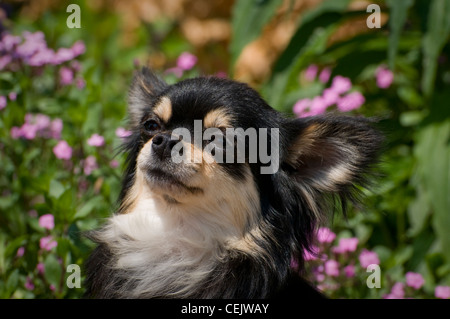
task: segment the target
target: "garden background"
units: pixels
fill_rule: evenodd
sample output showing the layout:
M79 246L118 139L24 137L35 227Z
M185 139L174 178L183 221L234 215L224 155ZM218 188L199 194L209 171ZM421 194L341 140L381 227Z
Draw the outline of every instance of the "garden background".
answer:
M249 83L275 108L291 116L309 116L330 112L376 117L386 136L386 145L375 186L366 195L364 208L352 208L346 221L337 215L319 230L316 248L318 256L307 255L309 279L327 295L334 298L450 298L450 44L450 0L388 0L384 1L316 0L294 1L284 0L163 0L21 1L0 2L0 298L80 298L84 288L69 288L67 266L73 264L82 265L93 246L81 233L99 226L114 210L119 191L124 156L117 153L122 138L128 134L125 118L127 91L134 70L144 65L150 66L170 83L198 75L213 75L232 78ZM73 2L81 7L81 28L68 28L68 6ZM371 273L366 271L368 264L379 264L381 273L380 288L369 288L366 281ZM381 8L379 19L366 10L371 3ZM368 28L371 24L379 22L381 28Z

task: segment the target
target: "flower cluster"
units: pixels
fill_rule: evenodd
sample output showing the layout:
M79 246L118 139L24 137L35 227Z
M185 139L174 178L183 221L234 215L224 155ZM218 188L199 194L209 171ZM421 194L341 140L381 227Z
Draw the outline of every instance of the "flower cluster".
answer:
M358 247L359 241L357 237L337 238L336 234L327 227L320 227L316 234L316 244L312 248L312 252L305 251L303 256L306 263L305 265L307 272L310 276L309 281L313 283L317 288L326 294L332 296L338 296L342 297L346 291L353 289L360 289L366 282L367 270L370 265L380 265L380 259L376 252L363 248ZM405 274L405 282L395 282L387 286L390 287L389 293L378 296L387 299L419 298L427 295L422 291L426 281L420 273L410 271ZM450 286L439 285L435 287L434 296L441 299L450 299ZM293 269L297 267L295 260L292 264ZM362 274L362 278L358 278L358 274Z
M0 41L0 70L7 69L14 71L16 71L21 64L25 64L34 67L41 67L47 65L58 65L71 60L84 53L86 49L84 44L81 40L76 42L69 48L60 48L56 51L47 47L47 44L44 33L39 31L32 33L28 31L24 31L21 36L16 36L9 34L4 34Z
M50 139L51 138L59 140L61 138L61 134L63 127L63 123L62 119L58 118L51 120L50 117L44 114L33 114L29 113L25 115L25 119L24 123L21 127L13 126L10 131L11 137L15 139L23 138L28 140L32 140L39 137Z
M32 33L28 31L24 31L21 36L15 36L7 33L3 35L0 41L0 71L8 71L17 72L24 64L40 70L47 65L52 66L60 66L58 73L60 86L65 86L74 84L80 89L85 88L85 81L81 76L77 76L81 69L81 64L75 58L85 53L86 49L85 45L81 40L77 41L69 48L60 48L56 51L48 47L44 33L39 31ZM0 96L0 110L4 102ZM10 99L14 98L14 91L12 97L10 94Z
M356 274L365 269L371 264L379 265L380 261L376 253L365 249L358 249L359 240L355 237L336 239L336 234L327 227L323 227L318 229L316 236L316 244L312 249L312 253L308 252L304 252L304 260L307 262L306 267L313 278L309 278L318 288L326 293L332 293L342 288L353 286L356 282Z
M425 281L423 277L420 273L412 272L407 272L405 276L405 282L396 282L393 284L389 293L383 296L384 299L398 299L413 298L416 296L421 294ZM441 299L450 299L450 286L436 286L434 292L434 297Z
M39 242L39 246L40 250L39 255L41 257L45 252L49 252L56 248L58 244L51 234L50 236L49 232L55 228L54 216L51 214L45 214L40 216L38 220L38 225L47 232L46 236L40 238ZM34 284L32 276L27 276L24 286L25 289L31 291L35 289L35 284ZM38 262L36 266L36 270L38 275L42 276L45 272L45 266L43 262ZM25 253L25 248L26 247L22 246L17 249L16 255L17 259L23 257ZM33 210L29 212L30 217L36 218L37 212ZM50 290L55 290L55 286L50 285Z
M321 95L316 96L313 98L307 98L301 99L294 104L293 111L297 117L306 117L318 115L325 113L328 108L334 106L341 112L348 112L359 108L364 104L366 99L363 94L355 90L352 91L353 87L351 80L348 78L337 74L331 81L331 86L323 90ZM305 80L310 82L315 81L318 73L318 79L322 84L327 84L331 76L331 69L327 67L322 69L319 74L319 69L317 65L311 65L304 71L304 76ZM394 77L393 73L386 66L382 65L377 70L375 75L377 84L379 88L387 89L392 84Z

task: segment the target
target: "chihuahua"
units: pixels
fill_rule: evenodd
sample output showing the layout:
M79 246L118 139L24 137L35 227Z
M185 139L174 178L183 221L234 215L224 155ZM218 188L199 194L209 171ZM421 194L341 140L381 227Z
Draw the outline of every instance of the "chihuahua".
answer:
M127 161L117 212L99 229L87 235L98 244L86 264L86 296L93 298L274 298L296 294L305 298L314 298L323 296L300 278L305 252L310 252L316 229L333 210L338 209L345 211L347 202L358 202L362 187L367 186L383 138L368 119L337 115L327 115L305 118L289 118L269 106L254 89L243 83L217 77L202 77L184 80L170 86L146 67L136 73L129 92L129 123L132 133L124 142ZM293 260L298 267L292 268Z

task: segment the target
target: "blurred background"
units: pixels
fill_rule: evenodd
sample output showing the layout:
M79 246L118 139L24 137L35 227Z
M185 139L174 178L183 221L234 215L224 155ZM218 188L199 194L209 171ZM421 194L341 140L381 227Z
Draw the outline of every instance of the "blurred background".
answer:
M328 113L343 113L376 118L387 139L376 183L365 195L364 207L352 207L346 220L337 214L317 231L316 255L305 254L308 279L328 296L335 298L450 298L450 44L450 0L388 0L384 1L342 0L152 0L28 1L0 1L0 298L80 298L83 293L83 264L93 246L81 233L97 227L114 211L119 191L124 156L118 152L121 141L128 133L126 119L127 90L134 70L148 65L170 83L200 75L227 77L249 83L276 109L292 117L305 117ZM73 263L81 267L80 289L67 284L76 281L67 267ZM377 273L366 270L370 264L379 265L379 283L370 276Z

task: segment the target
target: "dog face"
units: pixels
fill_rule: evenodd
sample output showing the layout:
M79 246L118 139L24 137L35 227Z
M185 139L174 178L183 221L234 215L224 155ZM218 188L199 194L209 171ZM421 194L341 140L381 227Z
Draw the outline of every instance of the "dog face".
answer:
M267 297L274 293L286 279L293 258L302 266L304 251L309 250L317 223L339 204L344 208L348 200L357 200L361 185L365 187L369 170L376 161L382 138L367 119L339 116L326 116L297 119L288 118L273 109L250 86L230 80L208 77L185 80L169 86L146 68L135 75L129 94L129 116L132 133L125 142L124 149L128 155L119 211L94 238L100 245L88 264L91 294L106 296L158 297L165 296L228 298ZM94 279L100 268L107 268L105 277Z

